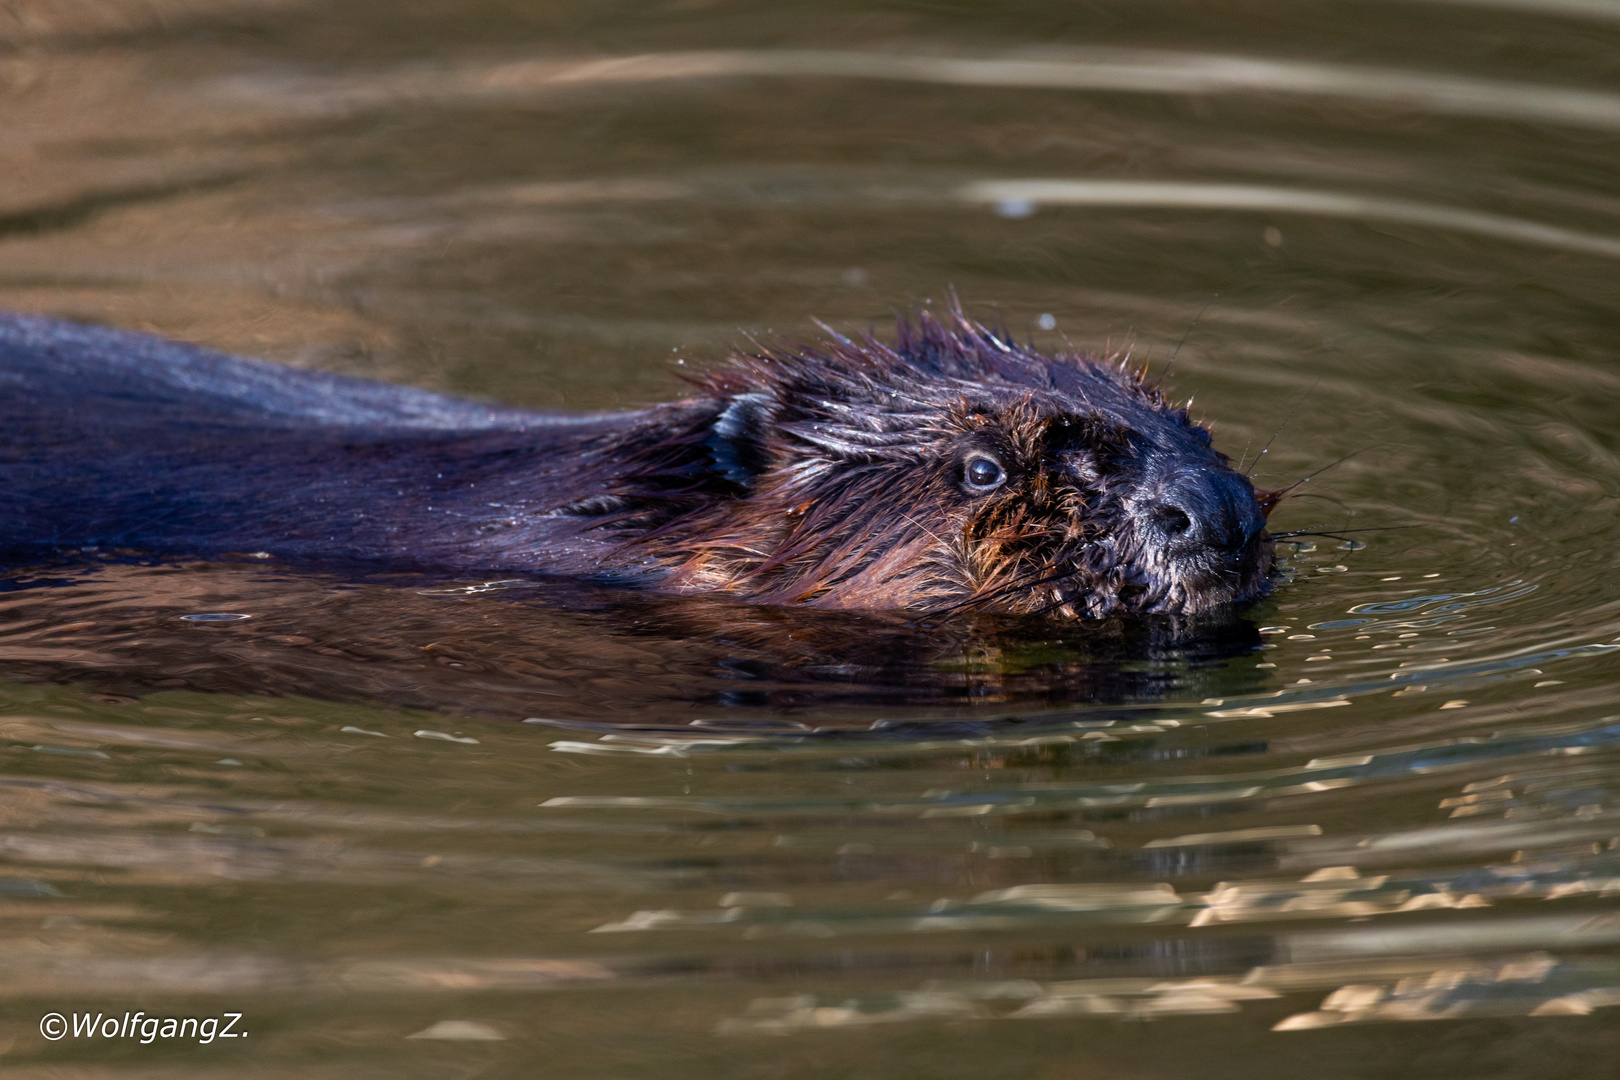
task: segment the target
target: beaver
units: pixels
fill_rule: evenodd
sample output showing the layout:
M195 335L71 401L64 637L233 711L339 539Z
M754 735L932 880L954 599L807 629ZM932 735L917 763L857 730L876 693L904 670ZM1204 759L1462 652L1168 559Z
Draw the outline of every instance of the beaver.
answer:
M1048 614L1077 619L1148 613L1189 614L1256 597L1267 591L1275 550L1265 522L1276 493L1258 492L1212 444L1211 433L1125 361L1043 354L954 310L899 318L892 342L833 332L816 344L759 346L690 379L692 396L636 411L578 416L539 413L227 356L135 333L25 316L0 316L0 550L15 558L80 547L167 554L259 553L402 568L572 576L777 605Z

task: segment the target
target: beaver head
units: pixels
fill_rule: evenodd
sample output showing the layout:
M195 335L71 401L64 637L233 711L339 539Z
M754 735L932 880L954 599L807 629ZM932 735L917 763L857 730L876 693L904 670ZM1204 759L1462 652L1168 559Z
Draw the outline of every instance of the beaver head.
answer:
M704 398L683 404L680 424L608 452L629 454L636 464L592 504L599 526L618 533L629 561L659 567L666 588L725 593L758 602L839 608L974 609L1088 618L1131 613L1190 613L1263 594L1274 559L1261 496L1211 443L1211 433L1129 367L1065 354L1047 356L955 313L946 322L925 313L914 323L901 319L894 345L837 335L815 348L761 348L698 380Z

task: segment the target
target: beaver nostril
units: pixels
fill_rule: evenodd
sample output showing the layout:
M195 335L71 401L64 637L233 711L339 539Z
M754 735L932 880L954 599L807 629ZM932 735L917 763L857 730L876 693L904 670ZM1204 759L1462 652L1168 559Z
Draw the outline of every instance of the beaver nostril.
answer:
M1266 522L1253 496L1252 488L1242 476L1226 471L1185 467L1166 477L1149 505L1147 514L1153 531L1166 554L1176 558L1233 561L1250 557L1253 538L1262 531Z
M1192 525L1192 521L1189 515L1179 507L1166 505L1156 508L1153 514L1154 520L1168 535L1177 536L1188 531Z

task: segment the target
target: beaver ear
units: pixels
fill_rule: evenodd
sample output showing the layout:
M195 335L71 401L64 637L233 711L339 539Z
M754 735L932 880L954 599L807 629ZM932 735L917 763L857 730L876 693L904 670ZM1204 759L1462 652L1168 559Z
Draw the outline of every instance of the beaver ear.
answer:
M752 489L755 479L769 468L769 455L766 445L769 427L777 406L776 398L766 393L751 392L734 396L715 420L705 441L713 459L716 471L734 484L746 490Z

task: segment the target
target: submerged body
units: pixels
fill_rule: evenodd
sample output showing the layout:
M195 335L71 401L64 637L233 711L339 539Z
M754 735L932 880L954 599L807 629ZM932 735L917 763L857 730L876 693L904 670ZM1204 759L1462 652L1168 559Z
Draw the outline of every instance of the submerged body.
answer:
M816 348L758 352L702 378L692 398L639 411L574 417L479 405L418 391L246 361L146 336L20 316L0 317L0 551L16 557L81 546L181 553L260 552L411 567L589 576L669 590L718 593L750 601L838 608L979 609L1089 617L1141 612L1193 612L1264 593L1273 558L1261 496L1211 445L1208 432L1127 369L1072 356L1046 357L956 316L948 325L926 314L892 345L838 337Z

